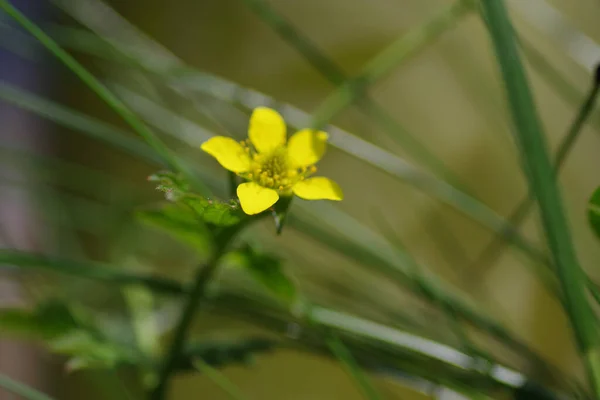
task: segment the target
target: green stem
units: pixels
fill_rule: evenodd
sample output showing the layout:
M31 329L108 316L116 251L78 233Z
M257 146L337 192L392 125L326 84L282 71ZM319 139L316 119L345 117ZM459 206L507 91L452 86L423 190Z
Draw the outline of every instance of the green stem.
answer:
M237 194L236 189L237 191L238 182L236 174L230 171L228 171L228 191L229 197L233 199L237 198Z
M57 258L14 250L0 249L0 264L15 265L21 268L39 269L46 270L76 277L80 277L112 283L120 285L141 285L153 290L166 294L179 295L186 293L187 289L176 281L166 279L156 278L151 276L128 273L106 264L88 261L84 262L74 261L62 258Z
M206 375L217 385L233 400L245 400L246 398L238 388L228 379L221 373L219 371L203 361L203 360L199 358L193 361L193 365L202 373Z
M517 131L516 135L521 147L525 170L531 189L536 195L540 210L547 241L557 272L565 299L565 308L573 328L580 353L583 357L590 381L597 399L600 399L600 341L595 316L586 297L586 278L578 262L573 246L567 221L563 209L558 187L548 153L543 130L539 120L527 79L521 61L508 13L502 0L482 0L481 4L487 23L505 85L511 113Z
M329 333L326 342L331 351L340 361L345 368L347 372L353 379L356 382L364 397L369 400L381 400L382 398L373 386L348 349L335 333Z
M84 67L43 31L34 23L18 10L7 0L0 0L0 8L4 11L34 37L77 76L127 123L157 152L168 166L174 170L183 173L191 178L198 186L201 191L206 190L202 184L193 178L193 176L170 152L162 141L116 96Z
M218 268L220 260L229 244L242 227L243 223L224 229L216 238L217 247L214 251L213 256L203 265L199 267L192 287L187 297L187 302L175 330L174 337L171 343L167 357L160 372L158 383L150 395L150 400L160 400L164 399L167 392L170 379L175 370L183 349L188 332L192 324L194 316L201 301L204 297L207 286L214 276Z
M400 63L424 48L457 22L464 15L472 9L472 0L459 0L443 10L423 25L415 29L410 30L407 34L392 43L368 63L361 74L353 79L345 82L334 92L325 99L321 105L313 114L313 121L312 126L315 130L326 126L330 120L342 110L362 96L367 87L389 73Z
M34 389L26 385L16 381L9 377L5 375L0 373L0 387L2 387L8 391L28 400L54 400L47 395L37 391Z

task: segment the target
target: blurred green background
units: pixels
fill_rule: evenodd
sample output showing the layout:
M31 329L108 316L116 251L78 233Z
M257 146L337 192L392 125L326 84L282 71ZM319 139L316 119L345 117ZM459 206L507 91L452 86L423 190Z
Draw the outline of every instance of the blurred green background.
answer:
M110 13L96 0L57 0L46 6L40 26L73 54L151 125L158 120L167 145L215 182L219 195L226 196L227 173L197 147L204 141L196 127L242 139L246 134L250 94L192 80L182 67L181 82L171 86L166 76L111 58L102 36L122 42L143 67L161 69L161 50L148 50L113 17L118 14L189 67L253 90L312 114L336 86L241 0L201 1L177 0L109 1ZM198 257L190 248L135 221L134 211L163 197L147 179L158 167L81 132L27 113L2 122L2 164L8 173L0 195L0 238L5 247L111 263L123 269L190 281ZM352 228L358 224L389 240L392 232L422 268L462 293L567 376L584 378L568 323L557 299L545 289L530 267L535 263L516 250L504 246L499 256L481 263L480 254L495 234L464 214L334 145L320 164L320 172L338 182L345 192L345 200L337 205L296 201L293 212L314 217L329 231L353 236L367 247L370 241ZM459 180L461 188L502 216L508 216L527 191L489 37L478 13L473 10L367 88L370 96ZM267 252L278 254L303 295L316 303L461 347L442 306L424 302L357 257L337 251L314 235L288 226L279 237L268 219L245 234ZM523 47L527 70L551 148L555 151L589 90L591 71L600 57L600 3L594 0L515 0L507 2ZM338 65L347 76L359 75L371 58L454 3L447 0L271 1L266 4ZM221 371L250 399L360 399L362 395L339 362L327 356L290 348L257 355L253 366L229 365ZM118 374L94 369L64 374L62 359L20 339L8 338L0 343L0 371L62 399L117 398ZM594 110L559 174L562 193L580 263L593 279L599 279L600 246L587 222L587 199L600 182L596 172L600 145L600 114ZM40 272L20 274L8 269L2 273L2 304L30 305L49 296L81 303L124 331L130 330L124 292L106 285ZM16 48L29 49L43 85L38 96L129 131L125 123L77 78L24 35ZM359 101L338 114L329 122L439 177L444 178L374 119ZM227 337L266 332L264 325L207 307L196 318L193 332L196 337ZM227 394L205 375L187 373L174 379L170 398L227 399ZM523 354L512 352L474 329L470 336L503 362L533 377L539 373ZM390 376L375 373L374 384L384 399L429 398ZM182 302L169 298L155 297L155 309L165 345ZM261 288L234 269L220 273L219 286L235 292L264 294ZM544 250L544 237L534 211L522 226L522 235ZM28 152L93 170L95 175L84 174L79 168L29 162ZM136 398L140 389L132 372L123 369L119 373ZM160 113L126 90L133 91L160 106ZM224 98L233 97L232 101L217 100L205 91L212 88ZM165 113L166 109L187 120L177 120ZM378 152L368 154L383 163ZM268 334L286 334L281 328ZM0 398L15 398L0 392Z

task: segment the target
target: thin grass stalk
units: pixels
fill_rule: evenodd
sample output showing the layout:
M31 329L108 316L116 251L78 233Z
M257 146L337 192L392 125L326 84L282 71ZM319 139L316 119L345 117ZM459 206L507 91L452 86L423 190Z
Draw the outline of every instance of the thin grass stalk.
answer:
M426 47L455 24L465 15L473 9L473 0L459 0L442 10L424 24L412 30L392 43L370 61L366 65L361 74L347 81L325 99L314 112L311 126L315 129L319 129L325 126L340 112L362 96L368 87L391 72L394 68L407 59Z
M574 146L581 133L585 123L592 114L600 89L600 81L597 74L593 78L592 86L579 110L567 133L562 139L558 147L554 160L554 175L558 175L568 155ZM491 264L501 255L506 238L496 235L490 244L486 246L474 262L470 270L474 269L478 271L484 270ZM509 215L508 222L517 229L529 215L535 203L534 194L530 192ZM590 289L596 300L600 302L600 291L596 285L590 281Z
M326 343L331 351L344 367L347 372L357 384L365 399L370 400L382 400L381 395L377 392L369 378L365 374L352 355L350 351L338 336L333 333L329 333L326 339Z
M32 388L22 383L16 381L6 375L0 373L0 387L2 387L8 391L13 393L18 396L26 400L53 400L51 397Z
M193 362L194 367L201 373L205 374L207 376L218 386L226 393L231 400L248 400L237 386L222 373L217 369L204 362L200 357Z
M520 57L512 26L504 2L500 0L482 0L481 5L495 51L504 83L510 110L516 130L517 139L521 146L524 166L531 190L536 196L540 208L542 222L548 244L565 299L565 310L571 323L579 350L585 365L590 383L597 399L600 399L600 338L596 319L586 296L586 278L578 262L572 242L568 225L547 147L543 131Z
M174 170L182 173L190 178L197 186L199 191L205 191L205 188L200 181L195 180L193 175L189 172L169 150L163 142L151 131L149 127L103 84L82 65L69 54L57 43L34 23L17 9L7 0L0 0L0 8L5 12L34 37L49 51L56 57L123 119L136 132L150 145L167 165Z

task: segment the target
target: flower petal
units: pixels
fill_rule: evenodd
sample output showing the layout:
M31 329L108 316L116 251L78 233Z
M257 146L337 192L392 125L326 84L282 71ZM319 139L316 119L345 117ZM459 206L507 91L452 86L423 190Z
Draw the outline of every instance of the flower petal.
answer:
M292 135L288 143L288 155L293 166L302 167L308 166L317 163L325 153L328 134L323 131L317 131L309 129L303 129Z
M278 193L275 190L263 187L254 182L241 183L237 188L237 193L243 210L246 214L251 215L257 214L266 210L278 201L279 197Z
M275 110L265 107L255 108L250 118L248 135L256 150L261 153L268 153L285 144L286 140L286 125L281 115Z
M304 199L311 200L317 200L321 199L336 200L338 201L343 199L343 192L337 183L325 177L313 177L296 183L293 187L294 194Z
M227 170L238 173L248 171L250 168L250 157L240 143L229 137L216 136L203 143L201 149L215 158Z

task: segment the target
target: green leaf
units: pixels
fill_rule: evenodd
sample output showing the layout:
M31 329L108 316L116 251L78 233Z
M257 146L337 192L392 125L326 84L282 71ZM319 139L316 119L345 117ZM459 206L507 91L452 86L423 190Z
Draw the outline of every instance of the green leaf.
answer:
M588 203L588 220L592 229L600 239L600 187L598 187L593 193Z
M251 277L263 286L278 298L288 303L294 302L297 296L297 290L292 280L285 274L281 262L278 258L268 254L258 252L251 245L247 245L242 249L230 254L230 259L237 265L248 271Z
M179 371L190 371L195 370L194 361L200 359L206 364L214 368L222 368L228 365L239 363L246 365L253 363L253 356L258 353L264 353L272 350L278 345L277 341L261 337L250 337L244 338L221 340L208 340L189 343L184 350L178 366Z
M24 337L30 340L49 340L64 334L78 328L78 324L65 304L56 300L53 300L40 304L35 310L7 309L0 311L0 332L5 335Z
M232 201L227 203L216 200L207 199L199 196L191 195L187 195L180 201L195 211L196 214L203 219L205 223L218 227L226 227L235 225L241 222L246 216L236 202Z
M206 253L211 245L211 237L207 227L202 221L198 221L198 217L192 210L181 207L183 206L172 204L168 204L159 209L141 210L137 212L137 217L146 224L165 231L175 238L187 244L202 253Z
M77 330L65 335L61 336L53 340L49 344L49 348L56 353L72 356L67 363L67 370L71 372L77 370L93 368L113 368L120 364L135 362L135 352L125 347L116 344L95 336L83 330Z
M164 192L167 200L186 207L191 212L185 219L189 222L196 222L200 221L213 227L223 227L232 226L237 224L247 217L243 212L237 202L233 201L225 202L214 199L209 199L190 192L190 186L181 174L177 174L170 171L161 171L149 177L148 180L152 182L157 182L157 190Z
M186 194L190 192L190 186L181 175L170 171L160 171L148 177L148 181L157 183L156 189L164 193L167 200L175 202L179 200Z
M92 324L88 322L89 317L85 315L82 310L74 310L59 299L51 299L40 304L33 310L26 310L8 309L0 312L0 327L2 333L27 339L41 341L50 351L71 357L67 364L67 369L71 371L86 368L112 368L120 363L133 363L138 359L136 350L114 342L106 337Z

